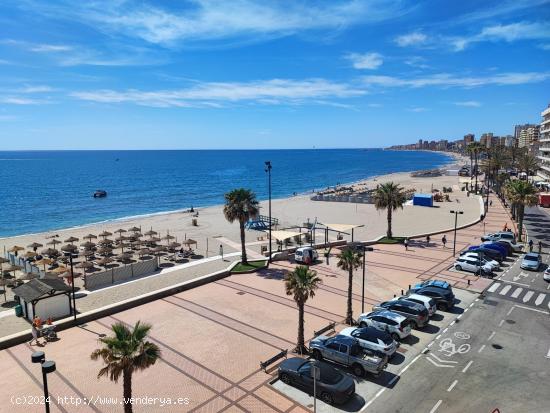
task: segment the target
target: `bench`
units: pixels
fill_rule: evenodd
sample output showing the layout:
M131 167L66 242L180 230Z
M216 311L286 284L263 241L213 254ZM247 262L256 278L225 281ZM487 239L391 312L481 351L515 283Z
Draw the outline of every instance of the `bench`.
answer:
M282 350L274 356L267 360L263 362L260 362L260 367L265 373L267 367L280 359L285 358L286 360L287 356L288 350L284 349L286 350Z
M328 331L335 331L336 322L333 322L331 323L319 330L315 331L314 332L314 337L316 337Z

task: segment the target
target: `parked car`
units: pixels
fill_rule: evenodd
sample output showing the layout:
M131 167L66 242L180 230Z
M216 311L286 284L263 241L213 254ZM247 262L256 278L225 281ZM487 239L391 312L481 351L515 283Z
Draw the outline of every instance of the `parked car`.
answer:
M437 310L437 306L435 300L434 300L427 296L414 293L395 298L392 300L405 300L413 302L424 306L428 311L429 317L433 316Z
M418 288L428 286L433 286L446 289L452 290L451 284L447 282L447 281L434 279L431 279L423 281L421 283L415 284L414 288Z
M511 232L506 231L503 231L495 233L481 236L481 240L484 241L490 241L495 242L501 240L508 240L515 243L516 239L514 234Z
M436 302L437 308L443 311L446 311L454 307L455 297L451 289L447 289L441 288L434 286L425 286L427 287L416 288L409 290L409 294L413 293L424 296L430 298Z
M429 322L429 314L427 309L422 305L404 300L402 301L387 301L373 307L373 311L384 310L389 310L407 317L412 328L422 328Z
M314 365L320 369L320 378L315 384L316 396L328 404L343 404L349 400L355 393L355 381L350 377L343 374L333 367L323 362L309 360L297 357L293 357L285 360L279 365L278 372L279 379L285 383L301 389L312 395L314 391L314 385L311 370Z
M540 254L536 253L526 253L523 258L520 266L522 269L538 271L540 268L542 264L542 259Z
M373 327L355 328L357 327L349 327L342 330L339 334L340 335L356 338L361 346L365 349L372 351L375 354L380 354L391 358L396 352L399 345L389 334Z
M509 249L497 243L489 242L482 242L481 247L495 250L499 252L503 257L506 257L510 255L509 253Z
M409 336L411 332L411 327L408 318L391 311L378 311L369 313L361 314L358 318L358 323L360 327L373 327L379 330L388 332L395 341L402 340Z
M297 249L296 250L294 256L296 262L298 263L311 264L315 262L318 258L318 254L316 250L313 248L308 246L306 247L301 247Z
M548 267L547 267L543 274L543 279L546 281L550 281L550 266Z
M481 264L477 258L469 257L458 257L456 261L453 265L457 271L466 271L476 273L481 273L481 275L492 275L492 267L488 264Z
M484 246L470 246L468 250L468 251L479 252L483 253L486 256L500 263L506 258L506 254L502 254L498 250L489 248L487 248Z
M497 262L499 261L492 260L481 253L479 252L468 251L460 254L461 257L472 257L479 260L484 264L489 264L492 268L493 271L499 270L501 265Z
M375 355L361 347L357 339L350 337L337 335L337 336L330 338L323 336L318 336L310 342L310 349L314 358L318 360L327 360L351 368L354 374L359 377L363 377L367 372L377 376L387 367L387 357L382 357Z
M496 242L501 245L505 245L508 244L511 248L513 253L514 252L522 252L524 248L524 245L522 244L516 243L510 240L506 239L501 239Z

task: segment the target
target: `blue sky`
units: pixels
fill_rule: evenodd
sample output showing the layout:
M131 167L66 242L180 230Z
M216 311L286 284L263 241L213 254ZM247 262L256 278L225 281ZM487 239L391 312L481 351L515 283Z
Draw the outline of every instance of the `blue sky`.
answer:
M515 123L540 122L540 113L550 102L550 0L481 1L382 1L378 0L286 1L221 0L153 1L100 0L84 2L62 1L7 0L0 3L0 149L135 149L210 148L379 147L425 139L457 139L468 133L511 134Z

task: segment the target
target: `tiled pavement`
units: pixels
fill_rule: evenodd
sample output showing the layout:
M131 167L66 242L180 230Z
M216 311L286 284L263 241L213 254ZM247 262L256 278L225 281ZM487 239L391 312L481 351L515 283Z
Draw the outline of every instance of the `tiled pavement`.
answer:
M41 395L41 378L38 367L30 363L30 353L38 349L46 351L47 358L57 361L57 372L49 377L50 392L54 398L71 395L89 400L96 396L107 397L121 397L122 383L114 384L107 379L95 379L101 363L90 360L89 355L98 345L99 334L108 334L110 325L117 321L133 324L138 320L152 324L151 338L162 350L162 360L146 371L135 374L133 382L134 396L189 398L189 404L184 406L136 405L135 412L305 412L309 406L301 406L268 385L274 376L275 368L270 369L267 374L259 369L259 363L283 349L290 349L295 344L297 313L294 301L284 293L282 275L293 266L282 261L259 273L236 275L92 322L82 327L60 332L60 341L49 343L43 348L24 344L0 352L0 411L6 408L15 413L42 410L12 403L12 396ZM377 245L367 260L366 311L374 303L392 296L418 280L434 277L448 279L455 287L468 288L467 279L473 280L473 287L478 288L477 276L448 271L452 261L452 249L441 247L439 234L428 246L422 241L412 242L408 252L400 245ZM315 297L307 302L305 316L305 336L311 338L314 332L333 321L341 323L345 315L347 275L336 268L336 259L332 258L329 265L319 264L314 266L324 282ZM62 405L58 402L52 407L52 412L117 412L122 410L120 405L97 404L88 406ZM506 212L495 201L484 226L487 232L501 229L505 222L511 223ZM463 249L469 244L478 242L484 228L481 223L458 232L457 250ZM361 270L354 277L354 314L361 312ZM452 232L447 237L452 247Z

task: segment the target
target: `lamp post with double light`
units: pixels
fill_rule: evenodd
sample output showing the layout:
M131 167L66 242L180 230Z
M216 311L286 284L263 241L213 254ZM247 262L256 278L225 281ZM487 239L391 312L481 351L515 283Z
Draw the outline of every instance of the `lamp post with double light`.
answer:
M43 351L39 351L32 353L31 358L32 363L40 363L42 371L43 381L44 398L45 412L48 413L50 412L50 399L48 389L47 379L47 375L56 371L56 365L54 361L50 361L45 359L45 355Z
M456 252L456 243L457 225L457 219L459 214L463 214L463 211L458 211L451 210L450 213L455 215L454 227L454 231L453 250L453 256L455 256Z

